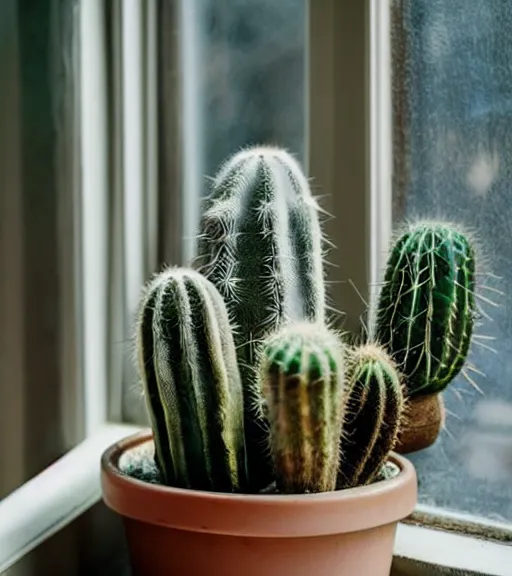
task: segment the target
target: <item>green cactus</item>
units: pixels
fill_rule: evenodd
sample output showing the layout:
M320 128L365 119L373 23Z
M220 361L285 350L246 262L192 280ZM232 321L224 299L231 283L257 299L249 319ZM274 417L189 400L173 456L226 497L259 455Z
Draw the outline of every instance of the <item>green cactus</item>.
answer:
M259 146L237 153L222 166L205 201L199 232L198 256L191 269L175 267L165 270L150 281L141 299L136 338L139 368L154 438L155 456L149 467L146 455L125 461L127 473L152 482L196 490L223 492L250 492L313 493L363 485L386 477L384 465L396 440L405 404L400 375L395 364L405 365L413 393L439 387L456 374L467 353L472 330L474 255L464 236L441 226L417 228L399 240L393 251L381 295L377 329L378 341L389 348L389 356L379 344L358 346L346 360L345 345L327 323L320 209L297 162L284 150Z
M259 365L259 381L265 400L265 406L270 424L270 444L275 468L276 486L279 492L286 493L322 492L335 490L339 458L339 446L343 414L344 366L343 347L336 335L323 326L306 323L289 324L272 335L265 342Z
M235 337L244 393L246 442L249 474L253 490L259 490L272 481L271 464L266 448L268 423L258 420L258 391L255 385L255 366L262 340L285 323L304 320L323 323L325 314L325 294L321 227L319 221L319 209L312 195L307 181L295 159L284 150L268 147L255 147L236 154L223 165L213 182L211 193L206 201L200 225L198 255L194 267L211 280L224 298L231 317L236 326Z
M139 366L155 442L155 460L166 484L179 487L222 492L238 491L245 485L245 459L242 390L234 343L225 305L214 285L196 271L179 268L170 268L156 276L149 284L141 302L137 335Z
M388 262L377 312L376 339L386 347L404 375L408 395L412 397L442 392L462 369L467 357L472 336L476 309L475 296L475 251L467 236L449 224L425 222L412 226L400 236L392 248Z
M375 480L381 472L390 452L395 446L403 417L405 403L401 377L389 355L380 347L374 344L366 344L352 350L347 368L348 388L340 449L340 463L337 484L337 489L348 488L368 484Z

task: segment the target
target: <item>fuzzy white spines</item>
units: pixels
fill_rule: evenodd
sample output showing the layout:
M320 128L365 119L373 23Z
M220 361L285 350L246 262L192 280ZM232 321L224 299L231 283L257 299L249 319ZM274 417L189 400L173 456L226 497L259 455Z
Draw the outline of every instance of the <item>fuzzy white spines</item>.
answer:
M271 464L267 454L266 427L263 423L255 420L255 362L262 339L288 322L296 321L325 322L325 292L321 228L319 218L319 209L298 162L286 151L269 147L256 147L238 152L223 165L213 182L211 193L206 200L200 226L198 254L194 267L212 281L224 299L235 325L235 338L244 391L246 436L250 476L254 481L254 489L262 489L271 479Z
M392 246L380 295L376 325L377 339L389 352L405 376L408 395L412 397L442 392L464 367L472 339L476 309L475 295L476 273L475 251L469 237L451 225L440 222L420 222L403 233Z
M283 493L323 492L335 489L338 470L340 440L344 410L345 374L344 346L336 333L319 324L301 323L291 323L266 339L259 365L258 376L265 400L270 424L270 445L274 463L277 489Z
M322 234L318 216L319 207L311 193L308 182L296 160L284 150L260 147L244 150L226 162L213 182L211 194L206 200L200 227L198 256L195 267L213 282L226 300L233 300L245 307L254 308L254 317L260 320L264 316L265 331L278 328L284 319L288 321L306 319L322 322L325 314L325 294L322 258ZM252 296L264 304L263 309L252 305L246 296ZM257 291L258 286L263 286L263 293Z
M245 466L242 389L231 328L223 300L214 285L196 271L180 268L171 268L156 276L149 284L141 303L137 337L140 373L144 388L146 404L154 433L156 461L166 484L188 488L230 492L238 490L245 482Z

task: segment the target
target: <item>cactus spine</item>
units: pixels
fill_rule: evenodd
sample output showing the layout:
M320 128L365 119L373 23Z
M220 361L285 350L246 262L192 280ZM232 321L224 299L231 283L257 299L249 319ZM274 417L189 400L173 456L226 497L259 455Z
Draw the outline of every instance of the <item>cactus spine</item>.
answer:
M237 491L245 482L245 464L242 391L233 338L224 302L215 287L196 271L179 268L171 268L156 276L149 285L141 303L137 336L140 371L155 441L155 459L166 484L178 487L225 492Z
M442 392L461 370L466 360L472 336L475 311L475 253L469 239L461 232L446 224L426 222L413 226L400 236L392 248L387 266L384 285L381 292L377 316L376 337L388 350L406 378L407 393L412 397Z
M400 376L392 360L382 348L374 344L366 344L351 351L348 372L348 388L340 452L340 464L337 485L338 489L353 487L370 483L377 477L396 443L404 411L404 396Z
M335 490L339 458L339 447L343 410L344 363L341 344L335 334L320 325L301 323L287 326L268 338L264 347L259 367L259 379L265 400L270 426L270 444L274 463L277 489L283 493L322 492Z
M244 393L245 411L245 428L249 473L255 490L265 487L271 480L271 463L266 452L266 426L257 417L258 391L255 386L255 365L262 339L287 322L304 320L323 323L325 312L321 230L318 217L318 208L298 163L286 151L264 147L245 150L235 155L223 165L213 183L211 194L207 199L200 225L198 256L195 265L219 290L236 325L235 337Z

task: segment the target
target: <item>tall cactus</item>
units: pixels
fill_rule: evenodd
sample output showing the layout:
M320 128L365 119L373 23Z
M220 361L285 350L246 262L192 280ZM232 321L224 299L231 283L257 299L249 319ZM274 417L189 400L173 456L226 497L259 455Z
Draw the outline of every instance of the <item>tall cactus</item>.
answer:
M348 368L347 396L340 448L340 463L337 484L338 489L353 487L370 483L376 478L387 460L389 453L395 446L403 417L405 404L401 378L393 361L382 348L374 344L366 344L351 350Z
M476 307L474 294L475 288L475 253L468 237L448 224L424 222L410 227L406 232L402 234L392 248L388 262L377 313L376 337L388 350L406 378L407 393L412 397L442 392L461 370L466 360L471 341Z
M215 286L194 270L171 268L156 276L149 284L141 303L137 335L139 366L155 441L155 459L166 484L179 487L213 491L230 492L243 488L245 481L245 459L242 390L234 343L225 305Z
M344 360L341 343L333 332L322 326L306 323L288 325L266 340L259 366L259 380L266 403L266 408L270 424L270 444L274 463L277 489L283 493L321 492L335 490L339 458L339 446L343 414Z
M320 323L324 321L325 307L322 254L322 238L317 205L310 191L308 183L295 159L283 150L267 147L246 149L235 155L224 164L213 182L211 193L207 199L200 225L198 256L194 266L213 282L225 300L231 317L236 326L235 337L244 392L245 412L245 429L249 471L254 491L262 488L272 481L271 464L267 452L267 423L257 420L258 391L255 387L255 364L262 339L286 322L306 320Z

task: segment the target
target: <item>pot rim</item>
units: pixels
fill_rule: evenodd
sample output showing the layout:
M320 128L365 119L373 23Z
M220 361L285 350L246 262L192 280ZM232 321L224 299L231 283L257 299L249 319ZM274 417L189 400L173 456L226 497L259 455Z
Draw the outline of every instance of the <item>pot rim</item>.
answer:
M302 537L355 532L397 522L412 513L417 502L417 477L413 464L403 457L392 452L389 459L401 469L396 477L365 486L323 493L288 495L219 493L177 488L154 484L131 477L120 471L118 464L121 455L128 450L153 440L153 435L150 429L129 436L110 446L103 454L101 460L101 481L104 501L107 506L122 516L146 523L177 529L236 536L265 537Z

